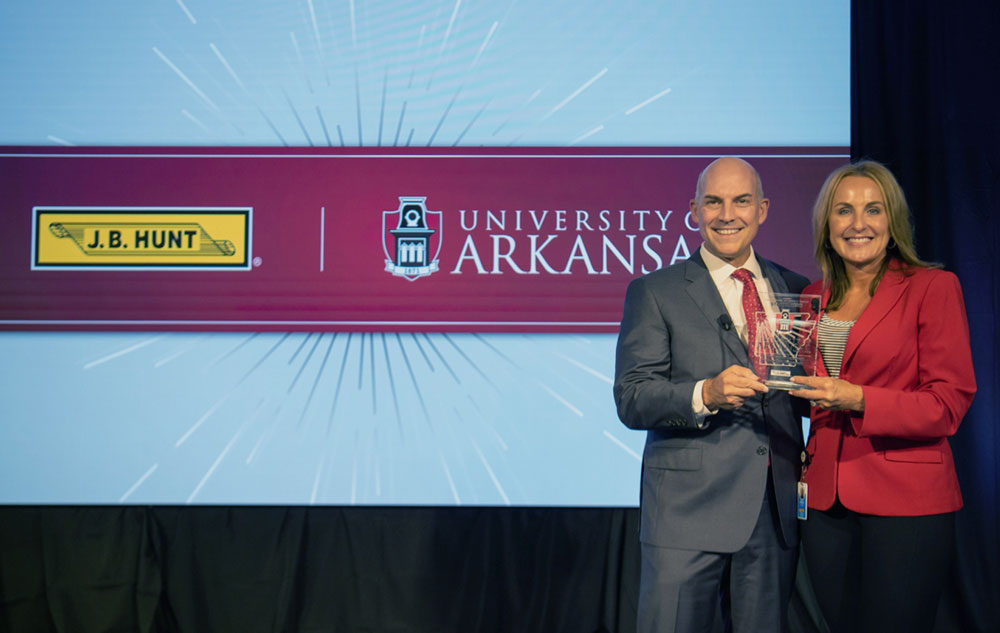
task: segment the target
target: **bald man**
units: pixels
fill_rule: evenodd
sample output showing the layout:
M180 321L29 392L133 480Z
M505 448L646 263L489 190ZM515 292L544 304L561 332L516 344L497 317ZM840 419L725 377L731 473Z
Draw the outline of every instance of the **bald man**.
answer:
M617 349L614 394L620 419L628 428L646 430L641 489L641 573L638 618L638 633L705 632L722 630L727 619L735 633L777 633L787 630L787 607L793 585L797 554L796 488L804 446L799 418L786 391L768 390L753 371L747 349L748 326L744 310L776 293L801 292L808 279L756 255L751 244L770 212L757 171L742 158L726 157L715 160L700 174L691 206L704 243L688 260L636 279L628 286Z

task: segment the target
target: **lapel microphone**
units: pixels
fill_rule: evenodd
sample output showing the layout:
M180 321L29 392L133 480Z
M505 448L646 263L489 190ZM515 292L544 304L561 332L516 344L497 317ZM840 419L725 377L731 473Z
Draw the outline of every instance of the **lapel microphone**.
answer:
M733 325L731 317L727 313L719 316L717 320L719 324L723 330L728 331L732 329Z

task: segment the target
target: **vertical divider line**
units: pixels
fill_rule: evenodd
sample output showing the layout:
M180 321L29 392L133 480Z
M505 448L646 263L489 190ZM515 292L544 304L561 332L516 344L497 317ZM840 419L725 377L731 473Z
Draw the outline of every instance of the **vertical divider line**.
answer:
M324 272L324 259L325 237L325 206L321 207L320 230L320 257L319 268L320 272Z

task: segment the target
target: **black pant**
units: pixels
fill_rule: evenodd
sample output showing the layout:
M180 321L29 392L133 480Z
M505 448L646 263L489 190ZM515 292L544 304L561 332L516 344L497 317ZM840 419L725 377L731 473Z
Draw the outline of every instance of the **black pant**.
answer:
M954 556L954 513L923 516L887 517L860 514L846 509L838 501L829 511L811 511L802 528L803 552L817 600L832 633L884 633L889 631L928 632L933 630L938 603Z

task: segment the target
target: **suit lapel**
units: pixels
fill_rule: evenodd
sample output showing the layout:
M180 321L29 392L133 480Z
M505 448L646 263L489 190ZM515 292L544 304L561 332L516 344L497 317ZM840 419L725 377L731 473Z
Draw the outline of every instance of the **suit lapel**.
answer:
M786 281L777 269L767 260L757 255L757 259L763 276L770 286L772 293L788 293L789 289ZM764 395L764 400L769 400L780 391L776 389L772 389Z
M761 257L757 256L757 260L764 277L768 282L773 293L789 293L787 283L778 270L767 260Z
M720 316L729 314L719 292L698 252L686 261L686 278L689 283L686 289L688 294L714 329L719 332L721 339L742 365L749 366L749 358L746 348L738 335L735 327L730 326L728 330L723 328L719 322Z
M852 357L864 340L885 317L901 297L907 285L906 277L897 270L891 267L886 272L879 284L869 304L851 329L845 348L841 372L847 367Z

